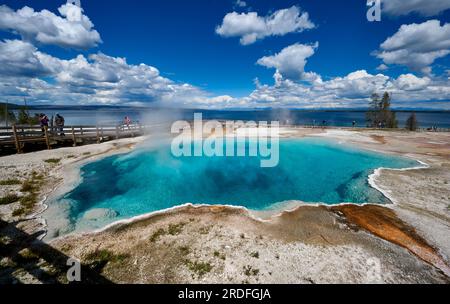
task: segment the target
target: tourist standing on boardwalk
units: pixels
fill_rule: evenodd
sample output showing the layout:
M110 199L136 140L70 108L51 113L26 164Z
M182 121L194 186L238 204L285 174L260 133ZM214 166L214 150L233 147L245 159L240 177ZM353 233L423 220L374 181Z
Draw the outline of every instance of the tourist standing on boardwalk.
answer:
M133 122L131 120L127 115L124 119L124 125L129 128L131 123Z
M57 130L58 131L60 136L65 136L64 131L65 120L63 116L62 116L58 113L55 118L55 123Z
M49 124L49 120L48 116L42 113L39 116L39 122L43 133L45 133L45 128L48 128Z

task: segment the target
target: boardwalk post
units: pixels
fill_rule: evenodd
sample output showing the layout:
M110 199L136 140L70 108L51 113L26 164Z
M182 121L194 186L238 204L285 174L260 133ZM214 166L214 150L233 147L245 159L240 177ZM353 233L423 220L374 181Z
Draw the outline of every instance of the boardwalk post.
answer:
M73 147L76 147L77 143L76 145L76 141L75 130L73 126L71 130L72 130Z
M21 152L21 148L19 138L17 132L17 128L15 124L13 126L13 131L15 143L16 149L18 154L22 153Z
M96 127L96 135L98 145L100 142L100 138L99 129L97 125Z
M119 126L116 126L116 139L119 139L120 138L119 131Z
M101 134L100 132L101 135L101 139L105 138L104 137L104 130L102 126L100 129Z
M48 127L46 126L44 126L45 139L48 151L49 150L51 149L50 144L49 136Z

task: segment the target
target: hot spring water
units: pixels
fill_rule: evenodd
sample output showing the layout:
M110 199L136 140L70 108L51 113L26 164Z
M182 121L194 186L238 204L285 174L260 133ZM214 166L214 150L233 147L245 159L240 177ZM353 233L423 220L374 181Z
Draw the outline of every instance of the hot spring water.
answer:
M417 161L355 149L322 139L290 139L280 141L280 157L279 166L272 168L261 168L259 157L173 157L169 145L148 149L139 149L129 154L112 156L88 164L81 168L82 181L76 188L54 203L69 206L69 217L74 229L84 230L98 228L115 221L187 203L200 204L219 204L241 206L254 210L262 210L273 207L277 203L294 200L315 203L335 204L344 202L358 204L369 203L386 203L387 199L378 191L368 185L368 176L378 168L402 168L418 166Z

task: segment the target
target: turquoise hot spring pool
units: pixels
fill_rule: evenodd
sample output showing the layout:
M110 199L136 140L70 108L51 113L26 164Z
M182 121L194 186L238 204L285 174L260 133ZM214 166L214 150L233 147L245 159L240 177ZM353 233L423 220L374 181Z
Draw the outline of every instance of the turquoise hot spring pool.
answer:
M314 138L281 140L279 149L280 157L279 165L272 168L261 168L259 157L185 157L177 158L171 155L170 145L162 145L156 148L140 148L131 153L112 156L84 165L81 169L82 181L72 190L58 200L69 206L68 215L73 226L78 228L86 226L98 228L115 221L169 208L187 203L200 204L214 204L242 206L252 210L263 210L272 208L282 202L296 200L308 203L336 204L341 203L388 203L387 199L378 191L369 185L368 178L377 168L404 168L415 167L419 165L415 160L361 150L326 139ZM94 210L110 210L109 216L98 218L85 216Z

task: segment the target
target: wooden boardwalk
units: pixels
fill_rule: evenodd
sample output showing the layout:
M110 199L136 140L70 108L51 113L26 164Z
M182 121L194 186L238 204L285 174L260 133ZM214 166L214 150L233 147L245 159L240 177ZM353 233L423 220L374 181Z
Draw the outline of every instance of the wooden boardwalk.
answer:
M70 145L74 146L92 143L99 143L112 140L129 137L134 137L144 135L148 133L149 127L140 125L120 126L64 126L62 133L59 128L55 127L27 126L22 125L14 125L10 127L0 127L0 152L4 153L7 150L14 150L18 153L22 153L27 146L35 146L39 145L51 150L53 147Z

